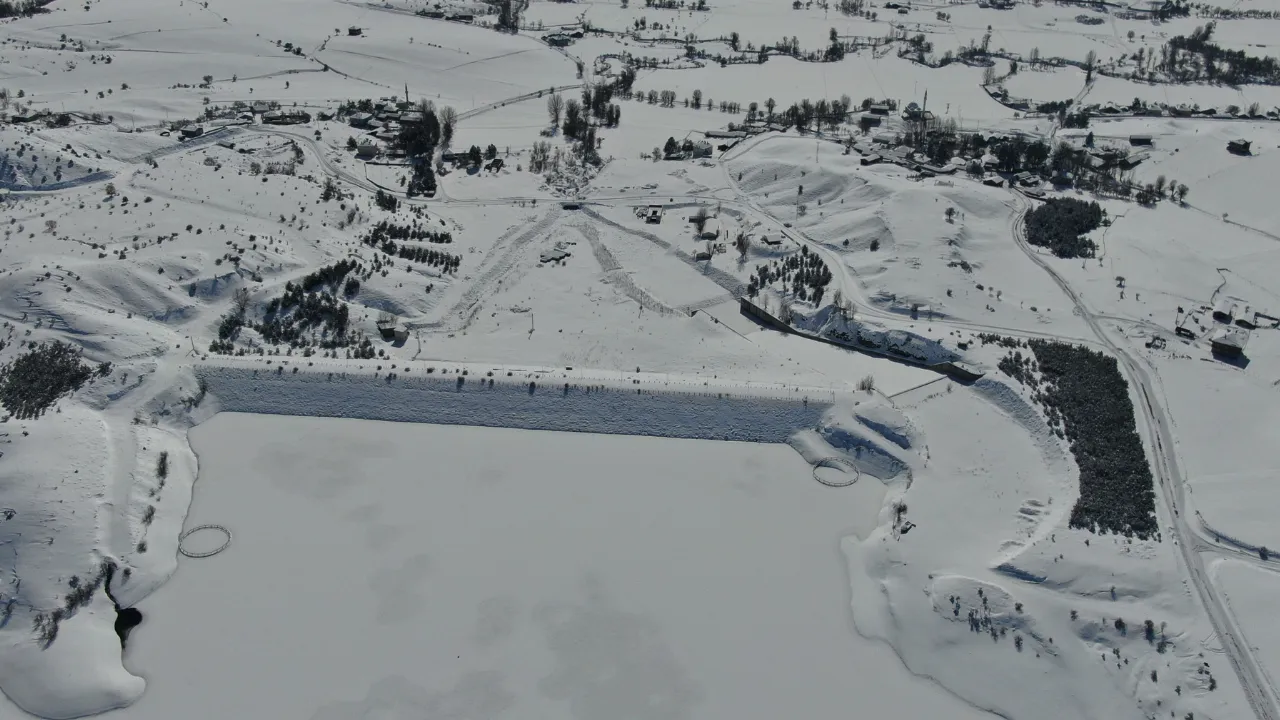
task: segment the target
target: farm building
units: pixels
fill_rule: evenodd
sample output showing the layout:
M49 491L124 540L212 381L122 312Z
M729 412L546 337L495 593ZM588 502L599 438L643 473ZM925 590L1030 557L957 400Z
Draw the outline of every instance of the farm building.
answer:
M388 313L380 317L375 324L379 333L384 340L391 340L395 339L398 323L398 319Z
M362 112L353 114L348 119L349 126L360 128L368 127L373 119L373 115L369 113Z
M1239 309L1235 317L1235 324L1241 328L1252 329L1256 329L1256 321L1254 312L1250 306L1244 304L1243 309Z
M859 163L864 166L868 166L882 162L882 156L873 153L862 156Z
M657 205L650 205L647 209L645 217L646 223L653 224L660 224L663 216L663 210L661 206Z
M1026 171L1014 175L1014 180L1021 186L1028 187L1039 183L1039 178L1033 173Z
M706 240L714 240L719 238L721 233L721 225L718 218L712 217L706 220L700 233L698 238Z
M180 130L181 137L185 139L200 137L204 134L204 128L199 125L188 125Z
M1242 356L1249 340L1249 332L1243 329L1222 327L1217 329L1210 334L1210 341L1212 352L1216 355L1233 358Z
M358 159L367 160L375 158L379 153L379 146L376 142L366 141L358 144L356 151L356 156Z
M361 36L363 31L361 27L355 26L350 26L348 29L348 36Z
M1212 312L1212 316L1214 320L1225 323L1230 323L1235 316L1237 308L1236 304L1231 298L1223 297L1216 302Z
M1242 139L1238 139L1227 142L1227 147L1228 151L1234 154L1241 155L1249 155L1251 152L1250 147L1252 142Z
M1148 134L1135 134L1130 136L1129 141L1132 146L1149 146L1153 145L1153 137Z
M262 122L266 124L283 125L302 124L309 123L312 119L310 114L302 111L284 111L274 110L263 115Z
M555 262L566 259L570 256L569 252L560 248L556 248L540 254L540 262L545 263Z
M710 143L704 140L693 143L692 158L706 158L711 156L713 149Z

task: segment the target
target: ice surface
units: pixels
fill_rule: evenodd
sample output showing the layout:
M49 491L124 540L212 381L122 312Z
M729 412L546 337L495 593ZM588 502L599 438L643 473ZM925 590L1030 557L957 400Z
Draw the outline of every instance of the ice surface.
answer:
M136 719L255 717L349 719L372 717L486 717L661 718L836 717L850 711L918 717L979 718L982 714L906 671L886 646L858 637L849 620L847 580L837 544L852 530L853 496L813 482L808 465L786 446L574 434L224 413L192 432L203 471L188 523L222 522L236 534L230 549L208 560L183 560L176 576L141 606L148 619L132 635L125 663L150 681L144 699L114 717Z

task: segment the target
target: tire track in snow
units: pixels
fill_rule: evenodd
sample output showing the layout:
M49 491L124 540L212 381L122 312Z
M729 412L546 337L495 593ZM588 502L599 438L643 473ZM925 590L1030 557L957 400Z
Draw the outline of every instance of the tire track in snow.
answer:
M645 309L665 315L681 314L679 310L661 301L645 289L636 285L633 279L622 267L608 248L599 239L598 230L592 225L585 224L575 227L588 241L608 283Z
M587 207L582 207L582 212L597 221L625 233L642 238L669 252L701 274L727 291L734 297L739 297L745 293L745 284L732 275L716 268L707 263L697 261L694 257L673 247L670 243L649 232L629 228L605 217Z
M560 206L554 205L549 213L531 226L518 225L499 238L489 256L496 259L470 285L460 298L439 320L422 323L407 323L411 329L433 332L456 332L469 326L479 309L481 300L490 294L490 287L507 275L529 244L551 228L560 215Z

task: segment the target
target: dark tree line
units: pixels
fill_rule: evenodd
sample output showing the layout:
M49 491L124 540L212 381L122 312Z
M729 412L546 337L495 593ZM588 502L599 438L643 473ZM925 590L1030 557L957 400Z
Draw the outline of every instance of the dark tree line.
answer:
M511 0L501 0L499 7L499 16L496 24L496 28L501 31L512 32L518 32L519 28L519 11L517 6L516 8Z
M1235 85L1249 83L1280 84L1280 65L1274 57L1259 57L1247 55L1244 51L1224 48L1212 42L1212 38L1216 23L1211 21L1206 26L1197 27L1189 36L1174 36L1163 46L1159 68L1181 80L1204 80ZM1199 62L1186 62L1190 56L1198 56Z
M1100 226L1102 218L1102 211L1098 203L1069 198L1049 200L1025 215L1026 240L1033 245L1049 248L1055 256L1066 258L1094 257L1097 245L1082 235Z
M839 99L831 100L823 99L813 102L806 98L784 110L780 114L784 124L793 125L801 132L813 127L820 130L825 126L835 127L843 123L852 106L851 102L847 96L843 96Z
M27 351L12 361L0 367L0 404L17 419L31 419L39 417L61 397L82 387L93 375L93 368L83 362L80 348L59 340L40 344L30 343ZM109 365L102 365L99 370L109 371Z
M1071 513L1070 526L1097 532L1110 532L1143 538L1154 538L1159 530L1155 515L1154 481L1135 422L1134 409L1128 393L1128 387L1115 358L1083 346L1039 339L1027 341L1031 357L1016 351L1001 361L999 368L1033 390L1033 398L1041 405L1050 424L1067 438L1080 473L1080 496Z
M16 17L26 17L41 13L49 12L45 7L52 0L0 0L0 19Z
M375 246L388 239L397 240L408 240L428 242L438 244L452 244L452 235L447 231L436 231L424 229L420 224L408 225L382 221L372 227L368 234L363 240L366 245Z
M444 273L455 274L461 262L461 256L422 246L403 244L398 244L385 234L377 234L377 227L362 239L363 243L380 251L387 255L400 258L412 262L440 268Z

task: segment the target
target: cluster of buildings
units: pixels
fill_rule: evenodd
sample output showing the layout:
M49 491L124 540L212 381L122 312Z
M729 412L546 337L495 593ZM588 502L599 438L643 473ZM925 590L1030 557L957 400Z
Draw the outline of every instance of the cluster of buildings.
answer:
M393 157L404 157L403 150L396 148L394 142L398 136L402 124L420 121L422 116L416 111L411 110L412 104L407 100L388 97L376 101L369 112L357 112L347 116L347 122L351 127L368 131L368 136L357 145L356 152L358 158L368 160L383 154Z
M584 34L582 30L578 29L570 32L559 32L546 35L542 38L545 43L552 47L562 48L571 45L575 40L583 38Z
M471 24L474 20L474 14L460 11L448 11L441 9L438 7L418 10L415 14L421 17L431 19L444 20Z
M1180 337L1193 341L1197 338L1197 331L1190 326L1195 325L1203 332L1213 354L1220 359L1234 360L1243 357L1251 337L1252 332L1260 328L1280 328L1280 318L1258 311L1242 300L1224 294L1216 300L1212 307L1205 306L1181 316L1174 333ZM1208 314L1208 322L1203 318Z

